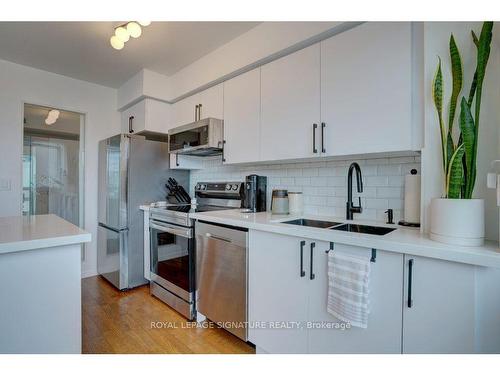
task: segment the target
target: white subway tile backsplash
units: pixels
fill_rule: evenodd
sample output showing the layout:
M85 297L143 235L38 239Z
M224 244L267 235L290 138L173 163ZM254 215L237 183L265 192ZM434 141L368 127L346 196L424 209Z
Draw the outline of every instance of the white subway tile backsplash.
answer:
M401 199L402 197L402 187L378 187L377 190L377 198L390 198L397 199L397 198Z
M388 165L379 165L377 169L377 174L380 176L397 176L401 175L401 165L399 164L390 164Z
M319 170L319 169L320 168L311 167L303 169L303 176L318 176Z
M382 209L386 209L389 208L389 203L387 199L369 198L368 198L364 201L366 201L366 208Z
M387 186L388 184L388 176L367 176L364 180L367 186Z
M327 177L311 177L310 184L311 182L311 186L327 186Z
M295 185L300 186L310 186L311 184L311 178L309 177L296 177L295 180Z
M347 177L348 167L354 160L338 161L319 161L313 162L241 166L235 165L223 166L208 159L204 169L191 171L190 189L192 194L196 182L203 181L225 181L230 180L243 181L246 175L253 174L264 175L268 177L268 208L272 190L278 188L293 191L302 191L304 195L304 212L310 214L316 214L341 217L345 216L345 206L347 194ZM360 219L386 221L388 215L384 212L389 208L394 209L394 220L397 224L403 215L403 208L404 176L410 173L410 169L416 169L420 174L420 156L369 159L356 161L361 167L363 178L363 194L356 193L355 175L353 179L353 197L357 200L358 195L362 200L363 212L354 216Z
M346 186L347 181L347 177L341 176L337 176L335 177L328 177L327 180L327 186L339 187Z

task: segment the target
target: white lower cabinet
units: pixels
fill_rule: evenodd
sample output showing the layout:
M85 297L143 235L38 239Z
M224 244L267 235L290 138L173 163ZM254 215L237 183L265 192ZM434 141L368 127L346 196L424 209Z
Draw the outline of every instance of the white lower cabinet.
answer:
M402 278L403 256L399 254L394 254L378 251L376 261L372 266L370 291L371 311L367 329L351 328L342 330L335 327L336 319L327 312L327 251L330 243L250 230L249 251L249 318L250 322L249 339L261 350L271 353L401 353L401 324ZM371 249L335 244L335 251L371 257ZM317 324L330 323L331 328L318 328ZM300 330L289 327L296 323L302 323ZM276 323L290 326L277 328ZM275 324L276 328L270 328L268 324Z
M475 267L470 265L415 256L405 255L403 317L403 353L474 353L475 349Z
M403 255L377 250L375 262L371 263L370 278L370 311L367 329L352 327L348 329L324 328L314 328L309 330L308 340L310 353L401 353L402 313L402 279ZM328 266L328 255L324 251L326 246L320 245L315 256L314 271L316 278L309 283L308 319L318 325L325 323L342 323L327 312L328 278L327 272ZM338 244L334 244L334 252L353 255L371 259L371 249L361 247Z
M249 340L262 350L271 353L308 353L307 330L298 328L291 328L281 327L281 324L297 322L303 322L307 320L308 283L305 276L301 277L301 261L300 238L261 232L251 230L249 234L249 330ZM306 263L306 249L304 240L303 254L304 264ZM273 324L275 328L269 326Z
M385 251L377 250L375 262L371 263L370 288L370 311L367 329L352 327L343 330L334 324L340 322L327 312L328 279L327 267L329 243L297 237L251 230L249 234L249 340L256 345L258 352L277 353L475 353L475 311L476 307L475 290L475 267L470 265ZM371 258L372 249L335 243L333 251Z

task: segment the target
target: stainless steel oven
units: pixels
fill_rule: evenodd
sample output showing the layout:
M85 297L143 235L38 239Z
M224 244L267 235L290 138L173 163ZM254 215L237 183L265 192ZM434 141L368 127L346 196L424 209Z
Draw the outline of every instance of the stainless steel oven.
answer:
M195 318L194 299L194 241L193 228L169 223L152 218L150 222L151 248L151 293L162 300L166 303L191 320Z

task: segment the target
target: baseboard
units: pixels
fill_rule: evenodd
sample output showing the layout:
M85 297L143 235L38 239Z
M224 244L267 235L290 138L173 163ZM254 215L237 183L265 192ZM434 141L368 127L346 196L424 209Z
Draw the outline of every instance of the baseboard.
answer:
M82 270L82 274L81 277L82 279L85 278L96 276L97 274L96 270Z

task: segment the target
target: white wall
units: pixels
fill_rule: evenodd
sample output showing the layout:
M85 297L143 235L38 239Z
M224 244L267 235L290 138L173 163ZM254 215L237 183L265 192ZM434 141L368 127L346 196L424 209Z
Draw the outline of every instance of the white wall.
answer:
M92 242L86 245L84 262L82 271L84 275L96 274L97 199L97 141L120 132L119 114L116 110L116 90L55 74L0 60L0 148L2 154L0 158L0 180L10 181L11 187L9 191L0 191L0 216L21 215L21 191L22 185L21 162L23 138L23 102L59 108L82 113L86 115L85 140L85 223L84 228L92 234Z
M451 91L451 73L448 42L452 32L461 53L464 70L464 87L461 95L467 96L474 71L476 59L476 49L471 38L472 28L479 35L482 23L478 22L426 22L424 28L425 78L425 146L422 153L422 195L426 227L427 232L430 224L429 209L431 198L442 196L443 184L439 128L432 98L432 83L439 56L441 57L445 90L445 116L447 120L449 98ZM486 75L486 79L483 89L483 94L480 123L480 138L478 150L477 177L474 197L486 199L486 238L498 241L499 227L499 217L495 191L486 189L486 174L488 173L490 161L499 158L499 113L500 94L499 90L500 82L500 59L498 41L494 40ZM500 28L500 23L495 23L494 28ZM454 129L458 129L459 125L455 124ZM497 34L494 39L499 39Z

